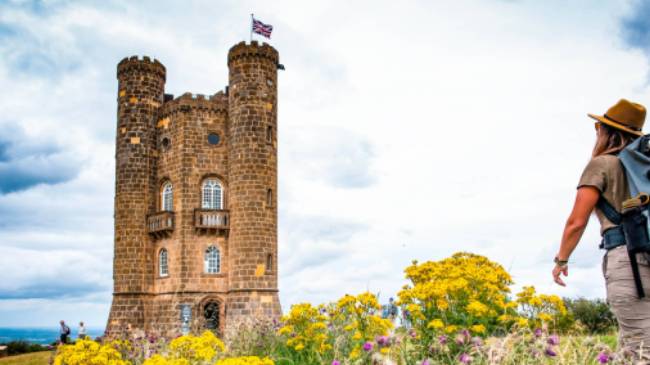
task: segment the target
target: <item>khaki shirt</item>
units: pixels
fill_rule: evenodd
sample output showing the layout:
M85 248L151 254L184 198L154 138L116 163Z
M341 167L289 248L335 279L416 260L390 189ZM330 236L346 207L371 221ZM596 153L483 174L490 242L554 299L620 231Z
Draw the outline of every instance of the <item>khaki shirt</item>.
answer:
M592 186L598 189L607 201L619 212L622 210L622 202L630 197L629 189L626 176L621 163L617 156L613 155L601 155L592 158L585 168L579 181L578 188L585 186ZM604 216L600 209L596 208L595 213L601 225L601 235L606 230L616 226Z

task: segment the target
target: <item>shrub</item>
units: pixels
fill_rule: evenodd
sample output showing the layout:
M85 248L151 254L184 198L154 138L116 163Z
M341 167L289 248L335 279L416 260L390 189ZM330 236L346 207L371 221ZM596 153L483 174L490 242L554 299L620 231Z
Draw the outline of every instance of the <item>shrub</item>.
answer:
M526 326L532 329L546 327L552 331L561 332L565 332L571 328L574 323L562 299L555 295L538 294L533 286L524 286L521 292L517 293L518 313L520 317L516 320L520 326Z
M28 342L24 340L16 340L3 344L7 346L7 351L8 355L15 355L34 352L43 351L44 347L39 344L35 344Z
M286 337L286 344L291 357L297 359L299 363L310 364L315 364L322 363L322 357L324 353L332 349L327 329L327 317L320 312L319 308L315 307L308 303L297 304L292 306L288 315L284 316L282 319L283 326L279 329L278 333Z
M594 299L592 300L584 298L573 299L565 298L564 302L574 319L584 326L586 331L593 334L601 334L610 332L616 329L617 325L616 319L606 303L600 299Z
M461 252L440 261L430 261L419 264L415 261L405 269L406 278L412 282L398 293L400 304L406 308L414 327L424 343L430 343L437 335L454 333L461 328L471 329L474 334L483 335L493 332L507 320L515 317L517 303L510 301L508 296L512 279L502 266L478 255Z
M54 365L109 365L129 365L130 362L123 360L121 355L112 343L102 345L92 340L79 340L73 345L62 345L58 347L54 361Z
M354 360L363 356L364 354L369 356L374 347L373 343L377 338L388 335L393 326L390 320L381 318L377 313L381 308L375 295L368 292L356 296L350 295L346 295L337 302L330 314L332 321L330 327L339 329L337 339L338 344L336 356L340 358L344 357L348 357Z

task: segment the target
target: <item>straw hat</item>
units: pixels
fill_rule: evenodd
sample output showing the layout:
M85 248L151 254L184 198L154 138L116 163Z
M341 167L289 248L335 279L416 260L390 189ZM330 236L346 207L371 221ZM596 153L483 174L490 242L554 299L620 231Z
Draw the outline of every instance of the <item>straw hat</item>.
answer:
M603 116L588 114L588 116L596 120L614 128L639 136L643 136L642 128L644 124L646 115L646 109L643 105L631 102L625 99L621 99L620 101L610 108L607 111Z

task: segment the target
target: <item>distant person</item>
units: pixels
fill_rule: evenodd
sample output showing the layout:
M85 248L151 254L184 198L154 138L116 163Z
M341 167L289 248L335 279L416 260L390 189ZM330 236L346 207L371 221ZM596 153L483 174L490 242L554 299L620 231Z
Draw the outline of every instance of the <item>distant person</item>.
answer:
M637 246L641 244L640 235L632 236L625 232L629 227L621 225L623 206L629 207L639 199L628 200L631 194L628 177L635 177L636 171L626 171L623 166L619 157L624 156L627 160L628 146L636 142L631 153L643 153L646 159L647 141L639 137L643 136L642 128L646 117L646 108L639 104L622 99L603 115L588 115L595 120L596 138L591 159L584 170L578 184L574 205L565 225L559 249L554 260L555 264L552 274L554 280L558 285L566 286L560 275L568 276L569 258L580 240L589 220L590 215L594 210L599 221L602 240L600 247L607 251L603 257L602 268L606 286L607 301L618 322L619 330L619 345L622 349L631 351L646 361L650 358L650 301L638 292L637 285L642 283L646 288L650 288L650 266L644 253L628 253L627 245ZM628 237L635 240L627 243ZM647 171L642 171L645 178Z
M409 329L411 328L410 316L410 312L406 309L402 307L401 310L402 315L401 316L401 323L404 328Z
M60 320L60 342L63 344L67 344L68 337L70 336L71 331L69 327L65 324L64 320Z
M391 297L389 300L389 319L394 323L396 318L397 318L398 313L398 309L396 304L395 303L393 298Z
M381 318L384 319L388 319L390 314L390 310L389 305L385 304L381 306Z
M78 338L82 340L87 338L87 333L86 328L83 321L82 320L79 324L78 333Z

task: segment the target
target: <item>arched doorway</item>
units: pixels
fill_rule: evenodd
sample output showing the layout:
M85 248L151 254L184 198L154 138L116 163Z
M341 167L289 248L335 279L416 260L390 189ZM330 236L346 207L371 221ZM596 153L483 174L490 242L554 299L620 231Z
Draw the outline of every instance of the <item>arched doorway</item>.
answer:
M210 300L204 303L203 308L204 328L213 331L220 333L221 317L221 306L219 301L215 300Z

